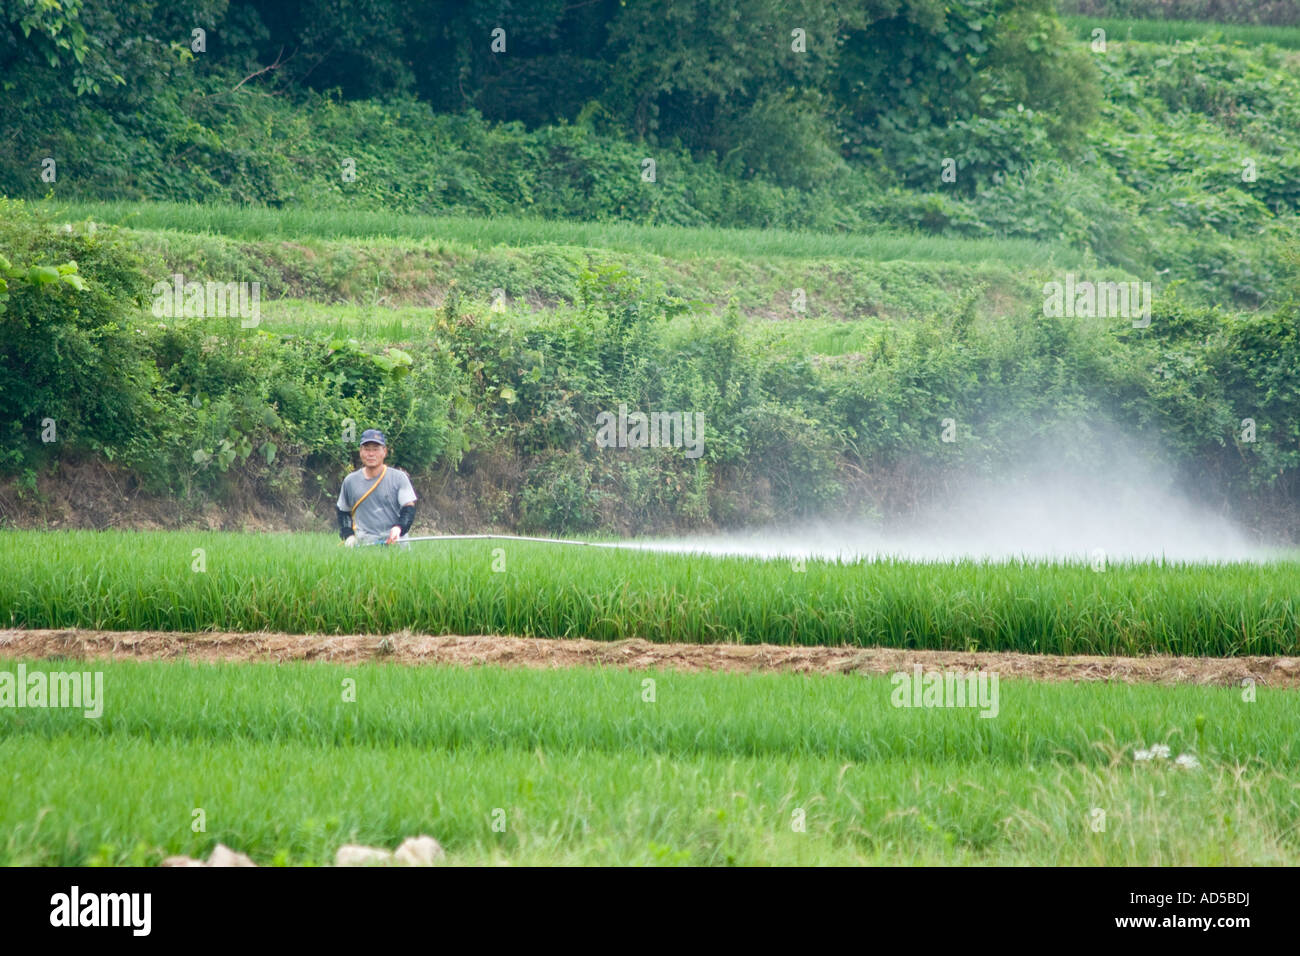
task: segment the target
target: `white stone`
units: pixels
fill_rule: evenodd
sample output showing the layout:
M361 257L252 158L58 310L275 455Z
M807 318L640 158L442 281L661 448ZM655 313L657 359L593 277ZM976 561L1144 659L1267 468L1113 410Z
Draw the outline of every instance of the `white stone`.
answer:
M437 861L445 859L445 853L438 841L431 837L424 835L409 837L400 845L395 854L395 858L398 862L408 866L431 866Z
M255 867L256 865L247 855L234 851L223 844L218 844L211 854L206 865L210 867Z
M360 866L391 863L393 855L390 851L379 848L348 844L339 848L336 854L335 866Z

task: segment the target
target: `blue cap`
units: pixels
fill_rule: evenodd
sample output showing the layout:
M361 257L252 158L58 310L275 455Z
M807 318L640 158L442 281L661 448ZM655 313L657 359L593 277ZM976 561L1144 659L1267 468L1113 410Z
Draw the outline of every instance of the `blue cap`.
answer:
M360 445L369 442L376 442L386 447L386 442L383 433L377 429L368 429L362 433Z

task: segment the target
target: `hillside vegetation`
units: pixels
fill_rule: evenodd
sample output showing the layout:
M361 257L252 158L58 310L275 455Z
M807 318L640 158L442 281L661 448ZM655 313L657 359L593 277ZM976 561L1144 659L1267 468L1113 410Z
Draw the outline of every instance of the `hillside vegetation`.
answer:
M550 264L551 308L506 304L503 312L458 290L455 269L507 269L515 251L455 263L440 306L405 312L288 303L269 305L267 326L243 327L240 318L154 318L147 255L137 238L105 229L65 231L12 202L3 225L18 262L76 262L89 293L67 284L19 283L10 291L6 343L15 373L0 392L12 428L5 458L32 477L58 454L99 451L133 471L146 491L177 496L191 507L253 495L306 500L327 509L352 453L347 429L385 422L397 464L418 476L458 473L456 500L443 503L462 523L558 531L645 531L781 520L834 508L868 516L894 514L961 474L996 474L1010 460L1032 461L1065 432L1083 436L1057 465L1102 477L1116 464L1085 439L1112 426L1132 436L1148 462L1214 478L1199 490L1209 500L1224 495L1246 519L1257 507L1262 529L1285 528L1300 444L1294 306L1238 315L1187 302L1172 290L1157 298L1148 327L1127 318L1088 319L1045 315L1040 302L980 316L981 291L929 290L923 265L885 263L851 286L865 294L897 283L894 302L921 312L845 322L803 317L778 324L684 298L666 289L667 264L647 276L576 250L522 250L515 266ZM633 410L691 410L708 424L702 455L689 459L680 447L600 449L593 443L597 415ZM384 322L384 314L411 321L392 332L352 334L347 322ZM479 275L479 285L519 286L499 272ZM39 441L45 418L58 422L58 442ZM55 328L68 345L48 349Z
M512 15L504 54L489 47L498 10L489 3L447 4L430 20L392 3L373 17L325 4L201 0L185 4L6 6L0 182L0 234L4 351L0 359L0 517L11 523L41 522L61 463L108 462L131 493L176 500L166 524L252 500L326 517L359 429L382 423L394 444L393 462L438 491L440 515L464 528L636 532L782 521L835 510L876 518L907 514L963 477L1019 475L1068 437L1055 465L1085 479L1117 472L1116 434L1193 497L1271 537L1300 534L1300 345L1297 341L1300 87L1293 51L1208 34L1171 45L1112 37L1100 50L1038 0L879 0L859 5L748 0L734 4L538 5ZM595 448L596 416L620 409L699 413L709 434L698 460L674 448ZM156 282L257 283L259 320L155 313ZM1077 281L1150 283L1150 316L1051 314L1044 288ZM194 23L209 23L203 51L181 44ZM1115 6L1076 15L1141 16ZM291 39L297 59L274 56Z
M492 3L446 4L439 17L402 19L401 3L370 17L305 0L284 4L194 0L186 4L141 3L111 15L95 1L30 14L7 56L10 78L0 128L0 193L26 198L137 199L297 208L324 222L323 210L381 219L385 212L760 229L775 227L873 235L882 230L1071 245L1150 281L1182 279L1209 300L1252 308L1272 301L1279 283L1277 242L1295 230L1300 193L1300 79L1290 50L1224 42L1144 43L1113 36L1102 53L1055 18L1048 0L875 0L866 4L741 0L729 5L653 2L626 6L544 4L510 14L515 47L493 54L487 24L504 15ZM195 23L210 23L209 48L196 54L179 42ZM147 22L157 40L129 47L109 41ZM84 56L71 57L73 10L85 21ZM781 23L806 22L803 54ZM281 40L300 44L298 59L278 63ZM456 51L408 65L431 45ZM247 237L257 221L254 207L248 224L220 226Z

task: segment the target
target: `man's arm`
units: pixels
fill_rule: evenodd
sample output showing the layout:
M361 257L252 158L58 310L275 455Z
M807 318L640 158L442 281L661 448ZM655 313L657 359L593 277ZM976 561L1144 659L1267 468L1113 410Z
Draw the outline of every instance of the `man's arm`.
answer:
M399 509L398 527L400 528L400 533L403 537L408 534L414 520L416 509L416 502L412 501Z
M337 517L341 537L345 543L348 538L353 536L351 512L348 507L347 482L345 478L336 503Z
M399 513L398 522L390 532L387 543L394 543L400 536L404 536L409 532L414 520L417 497L408 477L405 472L397 470L398 481L397 494L399 505Z

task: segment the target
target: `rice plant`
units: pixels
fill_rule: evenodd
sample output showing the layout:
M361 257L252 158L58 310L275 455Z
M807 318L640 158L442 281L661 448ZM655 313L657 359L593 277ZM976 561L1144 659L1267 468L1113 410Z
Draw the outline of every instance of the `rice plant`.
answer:
M586 668L556 671L366 665L73 662L27 661L27 667L103 670L105 707L99 720L64 709L0 709L0 759L12 780L0 807L0 864L151 864L174 852L205 857L219 841L249 854L260 864L327 864L346 841L392 847L408 834L427 833L443 842L450 863L751 864L912 864L1235 865L1300 863L1300 796L1288 774L1300 755L1294 732L1294 691L1261 689L1249 704L1236 688L1075 685L1003 680L998 718L986 720L970 709L894 708L889 677L650 673ZM1135 749L1155 743L1199 755L1198 768L1133 760ZM647 678L656 684L652 702L643 693Z
M58 202L58 216L136 228L219 234L244 239L288 238L347 239L364 238L451 242L472 247L566 245L626 252L647 252L676 259L730 255L749 257L845 258L877 261L904 260L956 263L1002 262L1023 266L1079 267L1088 263L1085 252L1063 244L1024 239L971 239L879 232L867 234L834 234L765 229L731 229L522 219L499 216L481 218L434 216L348 209L273 209L239 205L120 202Z
M1114 563L1099 573L1084 562L909 562L900 560L810 561L797 573L789 561L496 541L420 541L405 549L344 549L327 534L247 534L180 532L0 531L0 626L34 628L274 631L329 634L415 632L619 640L635 636L662 642L720 642L995 650L1061 654L1234 656L1296 654L1300 646L1300 562L1196 564L1165 562ZM494 549L504 545L507 571L494 571Z
M1258 46L1269 44L1288 49L1300 49L1300 27L1171 20L1153 20L1080 16L1066 16L1061 18L1076 36L1082 39L1091 39L1093 29L1104 29L1109 42L1129 40L1166 44L1196 40L1241 43L1248 46Z

